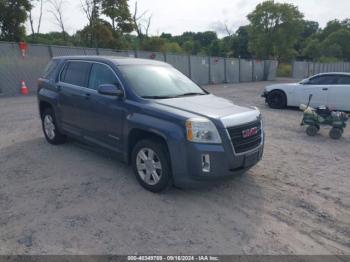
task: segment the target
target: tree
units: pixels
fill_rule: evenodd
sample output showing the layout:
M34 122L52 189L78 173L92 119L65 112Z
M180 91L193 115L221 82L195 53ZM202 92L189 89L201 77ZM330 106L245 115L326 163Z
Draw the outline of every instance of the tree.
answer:
M95 26L98 22L100 14L101 0L79 0L81 1L81 5L84 12L88 21L88 27L83 29L88 30L88 34L90 34L90 47L93 47L94 43L96 44L98 41L95 37Z
M240 27L239 27L234 38L233 39L233 46L234 54L239 57L246 58L251 58L252 56L251 52L249 50L249 26L242 26Z
M183 51L181 47L180 47L178 43L174 42L167 42L164 47L163 52L174 53L182 53Z
M247 16L250 22L249 31L249 48L258 58L265 59L272 57L278 59L279 61L284 60L289 60L295 55L295 51L293 47L300 35L303 29L303 14L299 11L297 7L291 4L280 3L276 3L272 0L270 1L266 1L258 5L254 11Z
M340 59L350 59L350 45L349 47L350 39L350 30L345 29L341 29L337 31L330 34L322 43L323 54L327 56L334 57L336 57Z
M31 8L28 13L29 13L28 16L32 33L32 37L33 41L35 39L35 35L40 33L41 22L42 18L43 10L43 0L35 0L32 2L39 2L40 7L39 8L39 15L37 27L37 29L35 32L34 25L34 19L32 14L32 10L35 6L36 5L32 3L31 6Z
M148 11L144 11L143 13L139 14L138 6L138 2L136 0L135 5L133 17L133 20L135 28L140 44L140 46L142 46L144 38L147 38L149 33L149 31L151 24L152 19L152 15L147 15Z
M102 13L111 19L113 31L117 31L123 33L129 33L133 31L134 30L134 26L131 14L129 8L127 0L102 0Z
M62 33L63 39L66 40L66 33L65 28L63 15L64 3L65 3L64 0L49 0L50 5L51 3L51 8L49 11L53 16L55 20L55 22L59 27Z
M19 41L23 39L25 35L25 29L24 24L27 19L27 14L31 9L32 7L29 0L0 0L0 39L7 41Z
M81 30L77 32L75 36L74 36L79 45L86 46L91 46L91 42L93 42L96 47L107 48L115 48L117 44L116 42L117 40L113 36L113 31L110 24L104 21L99 19L100 20L95 21L92 26L88 25L86 26Z

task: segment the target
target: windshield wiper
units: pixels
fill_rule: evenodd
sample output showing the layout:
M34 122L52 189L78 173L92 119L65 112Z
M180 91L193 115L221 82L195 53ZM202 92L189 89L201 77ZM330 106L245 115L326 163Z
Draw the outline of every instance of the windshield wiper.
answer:
M192 96L201 95L205 95L205 93L191 92L187 92L189 93L186 93L174 96L174 98L181 97Z
M166 99L173 98L173 96L142 96L142 98L147 99Z

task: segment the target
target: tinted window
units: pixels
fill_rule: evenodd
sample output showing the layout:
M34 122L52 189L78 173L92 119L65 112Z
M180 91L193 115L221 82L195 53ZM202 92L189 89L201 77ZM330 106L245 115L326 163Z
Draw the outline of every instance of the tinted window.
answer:
M109 67L101 64L93 64L91 71L89 82L89 88L97 90L100 84L112 84L116 85L118 84L118 80L114 74Z
M179 96L187 93L202 94L206 94L203 90L188 78L184 75L175 69L171 67L162 66L140 65L133 66L120 66L119 68L123 75L130 85L136 94L142 97L150 97L154 96L163 97L170 97Z
M82 62L69 62L66 66L61 75L61 81L71 84L79 86L86 87L87 80L89 72L91 65L90 63Z
M338 79L337 84L342 85L350 85L350 76L338 76Z
M317 76L313 78L310 79L309 84L316 85L324 85L335 84L337 80L337 77L333 75L324 75L322 76Z

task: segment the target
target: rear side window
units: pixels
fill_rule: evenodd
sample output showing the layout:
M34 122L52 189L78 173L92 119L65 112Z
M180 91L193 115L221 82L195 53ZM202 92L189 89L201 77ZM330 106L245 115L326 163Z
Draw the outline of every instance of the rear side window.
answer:
M55 78L55 73L59 65L59 60L51 60L46 67L42 75L42 78L47 79L51 79Z
M66 83L83 87L87 87L87 82L89 73L91 66L91 64L86 62L69 62L65 67L61 74L61 81Z
M104 65L100 64L93 64L92 66L89 83L89 88L97 90L99 86L99 85L106 84L110 84L117 85L118 81L116 77L110 68Z
M337 84L340 85L350 85L350 76L338 76L338 79Z

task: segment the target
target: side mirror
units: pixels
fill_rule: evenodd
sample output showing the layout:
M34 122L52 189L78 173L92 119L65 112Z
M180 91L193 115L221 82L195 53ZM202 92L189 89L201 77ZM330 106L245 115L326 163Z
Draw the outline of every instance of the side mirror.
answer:
M119 85L107 84L100 84L98 88L98 93L102 94L103 95L111 96L120 97L124 95L124 93L122 89Z

